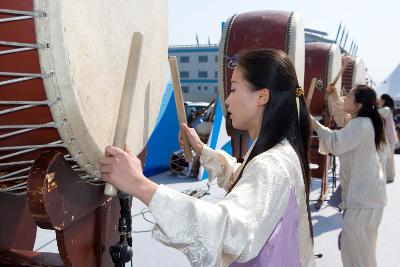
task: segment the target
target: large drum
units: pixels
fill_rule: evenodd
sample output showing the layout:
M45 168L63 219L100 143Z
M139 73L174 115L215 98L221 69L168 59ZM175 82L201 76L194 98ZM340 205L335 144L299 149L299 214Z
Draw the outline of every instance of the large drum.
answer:
M305 95L308 96L309 89L312 78L317 78L317 85L314 91L310 106L310 113L314 116L320 119L327 110L325 90L328 84L332 82L339 73L342 65L341 62L341 57L340 48L334 44L319 42L311 42L305 44L305 86L304 84ZM341 79L340 77L336 84L336 88L338 88L338 94L341 87Z
M232 154L240 160L243 158L248 149L249 139L248 134L242 131L237 130L232 127L230 118L226 111L225 101L231 91L231 87L230 82L235 65L236 56L242 49L261 48L270 48L279 49L287 53L294 63L300 85L303 86L304 70L304 28L302 18L299 14L292 12L270 11L256 11L233 15L227 20L224 26L220 44L219 65L219 91L221 106L226 117L227 127L227 132L232 138Z
M363 59L360 57L352 57L350 61L342 75L342 87L341 87L344 94L348 93L353 87L359 84L363 84L365 85L367 83L366 70Z
M64 153L66 158L81 175L82 180L96 181L98 176L98 160L107 145L112 144L124 80L132 34L137 30L143 33L144 41L137 83L134 99L127 144L133 152L138 154L143 150L155 123L165 83L167 60L167 1L150 0L136 1L89 0L85 1L78 0L58 1L42 0L28 1L2 0L0 4L0 190L15 193L24 193L31 165L37 156L47 150L58 150Z
M340 49L337 45L319 42L305 43L305 95L308 97L310 83L313 78L317 78L317 86L314 90L310 106L310 113L327 127L330 127L331 117L329 117L326 96L326 88L329 83L333 82L335 78L339 73L342 66ZM311 168L311 177L321 179L321 194L319 200L316 205L318 209L324 200L327 189L327 179L329 163L329 159L327 155L318 154L319 142L318 137L314 135L310 140L310 162L314 168ZM341 88L341 81L340 77L336 84L336 88Z

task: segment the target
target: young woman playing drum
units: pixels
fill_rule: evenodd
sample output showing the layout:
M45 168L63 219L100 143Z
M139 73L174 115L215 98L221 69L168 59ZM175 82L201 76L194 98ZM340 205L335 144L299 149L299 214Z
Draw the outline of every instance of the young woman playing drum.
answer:
M316 120L312 119L313 128L317 132L319 140L319 152L325 154L329 153L339 156L340 164L340 176L342 188L342 207L345 211L341 240L341 254L344 267L353 266L371 267L376 265L376 259L375 254L378 229L386 202L386 188L384 174L381 165L387 150L383 128L383 121L378 111L375 91L366 85L359 85L349 91L344 103L338 96L334 86L328 86L328 101L331 113L338 125L345 127L340 130L332 130L319 124Z
M187 135L191 146L196 153L201 154L201 162L209 172L210 179L217 179L218 185L228 192L224 200L215 205L183 194L162 185L158 185L144 177L139 160L135 156L115 147L106 148L105 157L101 159L101 169L103 179L125 192L142 200L149 208L156 221L153 236L165 244L182 250L193 266L266 266L315 266L313 251L310 216L307 203L310 185L307 153L310 120L302 89L299 87L294 67L286 53L276 50L264 49L245 52L239 56L238 63L231 80L232 91L226 101L234 128L248 130L254 142L242 165L229 155L221 151L214 151L202 143L194 130L183 124L183 129Z

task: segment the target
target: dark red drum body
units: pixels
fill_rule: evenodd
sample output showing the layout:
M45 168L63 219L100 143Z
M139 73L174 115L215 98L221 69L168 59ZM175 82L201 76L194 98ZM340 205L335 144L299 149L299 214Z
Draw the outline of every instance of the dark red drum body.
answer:
M302 19L300 15L295 13L275 11L257 11L233 15L226 21L221 39L219 61L219 92L221 104L226 120L227 131L232 139L232 154L240 160L243 158L248 149L249 137L247 133L233 128L229 116L226 111L225 101L231 91L231 87L230 82L234 68L237 54L242 50L256 48L272 48L284 51L289 55L295 65L298 78L300 85L303 85L304 69L304 29Z
M331 83L339 73L342 65L340 49L337 45L319 42L313 42L305 44L305 95L308 96L310 85L313 78L317 78L317 85L314 91L310 105L310 110L311 114L327 127L331 126L332 119L329 115L326 99L326 91L327 84ZM321 206L326 196L328 180L329 156L318 153L319 143L318 137L316 135L312 135L310 141L310 153L311 173L311 177L321 179L321 194L316 205L317 209ZM337 83L337 88L341 88L341 79L339 79Z
M343 94L347 94L355 85L362 84L366 84L366 69L363 61L362 58L358 57L352 57L350 61L342 75L342 84Z

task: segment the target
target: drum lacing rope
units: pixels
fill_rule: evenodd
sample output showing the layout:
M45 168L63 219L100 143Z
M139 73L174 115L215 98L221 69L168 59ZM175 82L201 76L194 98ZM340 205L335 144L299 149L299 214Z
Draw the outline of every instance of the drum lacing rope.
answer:
M20 106L11 108L3 110L0 111L0 115L11 113L18 111L35 107L40 106L50 106L51 101L45 100L47 101L0 101L0 105L22 105Z
M0 41L0 45L7 46L20 47L22 48L17 48L6 50L0 51L0 55L3 55L15 53L27 51L37 49L42 49L48 47L48 44L45 45L41 44L34 44L28 43L14 42Z
M47 78L53 75L52 71L51 73L44 74L40 73L39 74L35 73L25 73L5 72L0 72L0 76L11 76L20 77L22 78L10 79L12 80L7 80L0 82L0 86L3 86L9 84L16 83L24 81L39 78L43 78L41 79Z
M0 183L22 180L25 180L10 187L6 188L0 188L0 192L12 192L18 194L26 194L20 190L26 190L26 181L28 177L28 173L31 167L26 167L0 176ZM0 147L0 151L13 150L18 150L15 152L0 156L0 161L6 159L10 158L44 148L66 148L67 144L63 144L62 139L48 144L21 146ZM0 125L0 130L7 129L15 129L17 130L6 133L0 135L0 139L3 139L31 131L43 128L59 128L63 126L64 120L59 123L51 122L42 124L32 125ZM0 9L0 14L5 14L16 15L5 18L1 18L0 23L31 19L47 16L44 11L28 11L5 9ZM3 55L23 52L31 50L48 48L50 44L40 44L15 42L0 40L0 45L5 46L10 46L11 48L7 50L0 51L0 56ZM0 115L8 114L22 110L44 105L51 106L57 104L58 101L52 103L49 101L0 101L0 105L19 105L19 106L6 109L0 111ZM18 77L17 78L1 81L0 86L16 83L39 78L43 79L51 77L54 73L30 73L0 72L0 76ZM86 174L86 172L77 165L71 167L82 179L95 182L96 178ZM4 167L28 165L32 165L34 160L27 161L7 162L0 162L0 167ZM64 155L65 161L73 162L76 160L68 154Z
M0 130L5 129L29 129L31 130L43 128L57 128L57 125L53 122L49 122L49 123L33 125L0 125Z
M0 9L0 13L14 15L18 15L8 18L4 18L0 19L0 23L8 22L13 21L24 20L28 19L32 19L36 17L45 17L46 15L47 14L43 11L24 11L20 10L4 9Z

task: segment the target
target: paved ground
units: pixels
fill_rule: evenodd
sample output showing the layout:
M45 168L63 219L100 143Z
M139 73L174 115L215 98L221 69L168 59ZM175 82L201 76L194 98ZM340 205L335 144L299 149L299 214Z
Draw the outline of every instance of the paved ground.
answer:
M133 218L133 229L138 232L134 234L134 251L133 266L158 267L185 267L190 266L187 260L179 251L164 246L152 239L150 232L144 232L152 229L152 223L146 221L140 213L146 210L144 204L135 199L132 210L132 214L138 215ZM382 223L380 228L377 252L378 262L378 266L383 267L391 267L400 266L398 258L400 251L400 178L399 174L395 182L387 185L388 200L388 204L384 212ZM323 254L322 258L317 259L317 266L326 267L335 267L342 266L340 258L340 253L337 248L337 237L340 231L342 221L342 217L336 208L325 203L319 211L313 210L312 216L313 220L315 240L315 254ZM183 178L172 176L165 172L164 174L153 177L156 182L165 184L177 190L184 190L190 188L207 188L205 181L197 181L192 178ZM57 252L57 246L54 240L55 236L53 232L46 230L38 229L37 241L34 249L40 251ZM210 195L204 197L203 199L214 203L219 201L224 192L214 185L211 185ZM313 181L313 191L310 199L317 199L319 192L319 185L318 181ZM398 173L400 173L400 156L395 155ZM143 214L147 220L151 221L153 217L148 213ZM329 197L331 194L331 184L330 187Z

